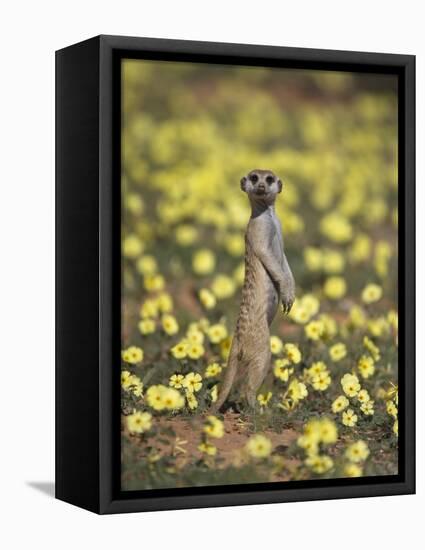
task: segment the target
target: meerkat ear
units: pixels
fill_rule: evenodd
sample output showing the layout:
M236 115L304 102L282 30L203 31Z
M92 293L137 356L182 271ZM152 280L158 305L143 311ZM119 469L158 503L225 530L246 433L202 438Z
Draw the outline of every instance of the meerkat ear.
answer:
M278 193L281 193L283 184L282 185L282 181L280 179L277 181L278 189Z
M247 179L246 177L242 177L241 181L240 179L240 184L242 191L246 192L246 183Z

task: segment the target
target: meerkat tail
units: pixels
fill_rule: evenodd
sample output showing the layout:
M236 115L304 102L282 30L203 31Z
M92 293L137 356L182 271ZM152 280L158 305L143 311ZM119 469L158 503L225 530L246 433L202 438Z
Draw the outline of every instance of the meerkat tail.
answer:
M212 405L211 410L213 412L217 412L221 408L228 396L230 392L237 372L238 364L238 359L239 352L238 345L236 337L233 340L225 373L223 380L220 387L217 401Z

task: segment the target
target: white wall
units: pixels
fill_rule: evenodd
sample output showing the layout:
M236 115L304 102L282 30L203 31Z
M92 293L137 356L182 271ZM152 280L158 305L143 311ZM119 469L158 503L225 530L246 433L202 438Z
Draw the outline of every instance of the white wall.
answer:
M10 538L3 548L85 548L91 544L109 548L183 548L197 544L206 550L217 546L260 549L271 547L354 548L401 548L410 537L423 535L423 469L418 471L418 496L189 511L100 517L54 500L29 484L54 480L54 379L54 211L54 50L100 33L340 49L417 54L418 140L418 242L425 238L424 215L420 209L424 202L424 127L425 69L423 16L419 0L355 1L281 1L217 0L209 2L181 0L138 2L126 0L23 1L3 3L0 25L1 56L0 111L1 148L0 179L0 254L2 283L0 288L2 395L0 399L1 439L0 502L4 508L0 538ZM424 465L423 397L419 391L419 466ZM418 388L423 388L424 351L418 349ZM420 283L418 291L420 324L424 302L424 293ZM421 254L418 258L419 281L424 280Z

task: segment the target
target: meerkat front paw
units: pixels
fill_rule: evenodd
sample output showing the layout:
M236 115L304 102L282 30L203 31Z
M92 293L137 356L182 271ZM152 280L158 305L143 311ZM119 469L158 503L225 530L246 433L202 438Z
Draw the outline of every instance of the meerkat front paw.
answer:
M284 314L289 314L295 299L295 296L293 292L289 292L281 295L281 307Z

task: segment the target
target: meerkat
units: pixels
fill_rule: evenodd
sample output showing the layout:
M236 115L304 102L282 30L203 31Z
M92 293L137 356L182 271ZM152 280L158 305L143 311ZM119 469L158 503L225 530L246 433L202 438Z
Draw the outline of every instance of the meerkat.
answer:
M264 380L271 366L270 332L269 328L276 314L280 301L284 315L289 313L295 298L295 286L294 279L285 254L281 226L274 207L277 194L282 192L282 183L272 171L256 169L240 180L241 190L247 193L252 209L245 236L245 275L240 308L225 375L220 387L217 401L212 406L212 411L219 411L233 387L238 387L240 396L251 408L255 408L257 392Z

